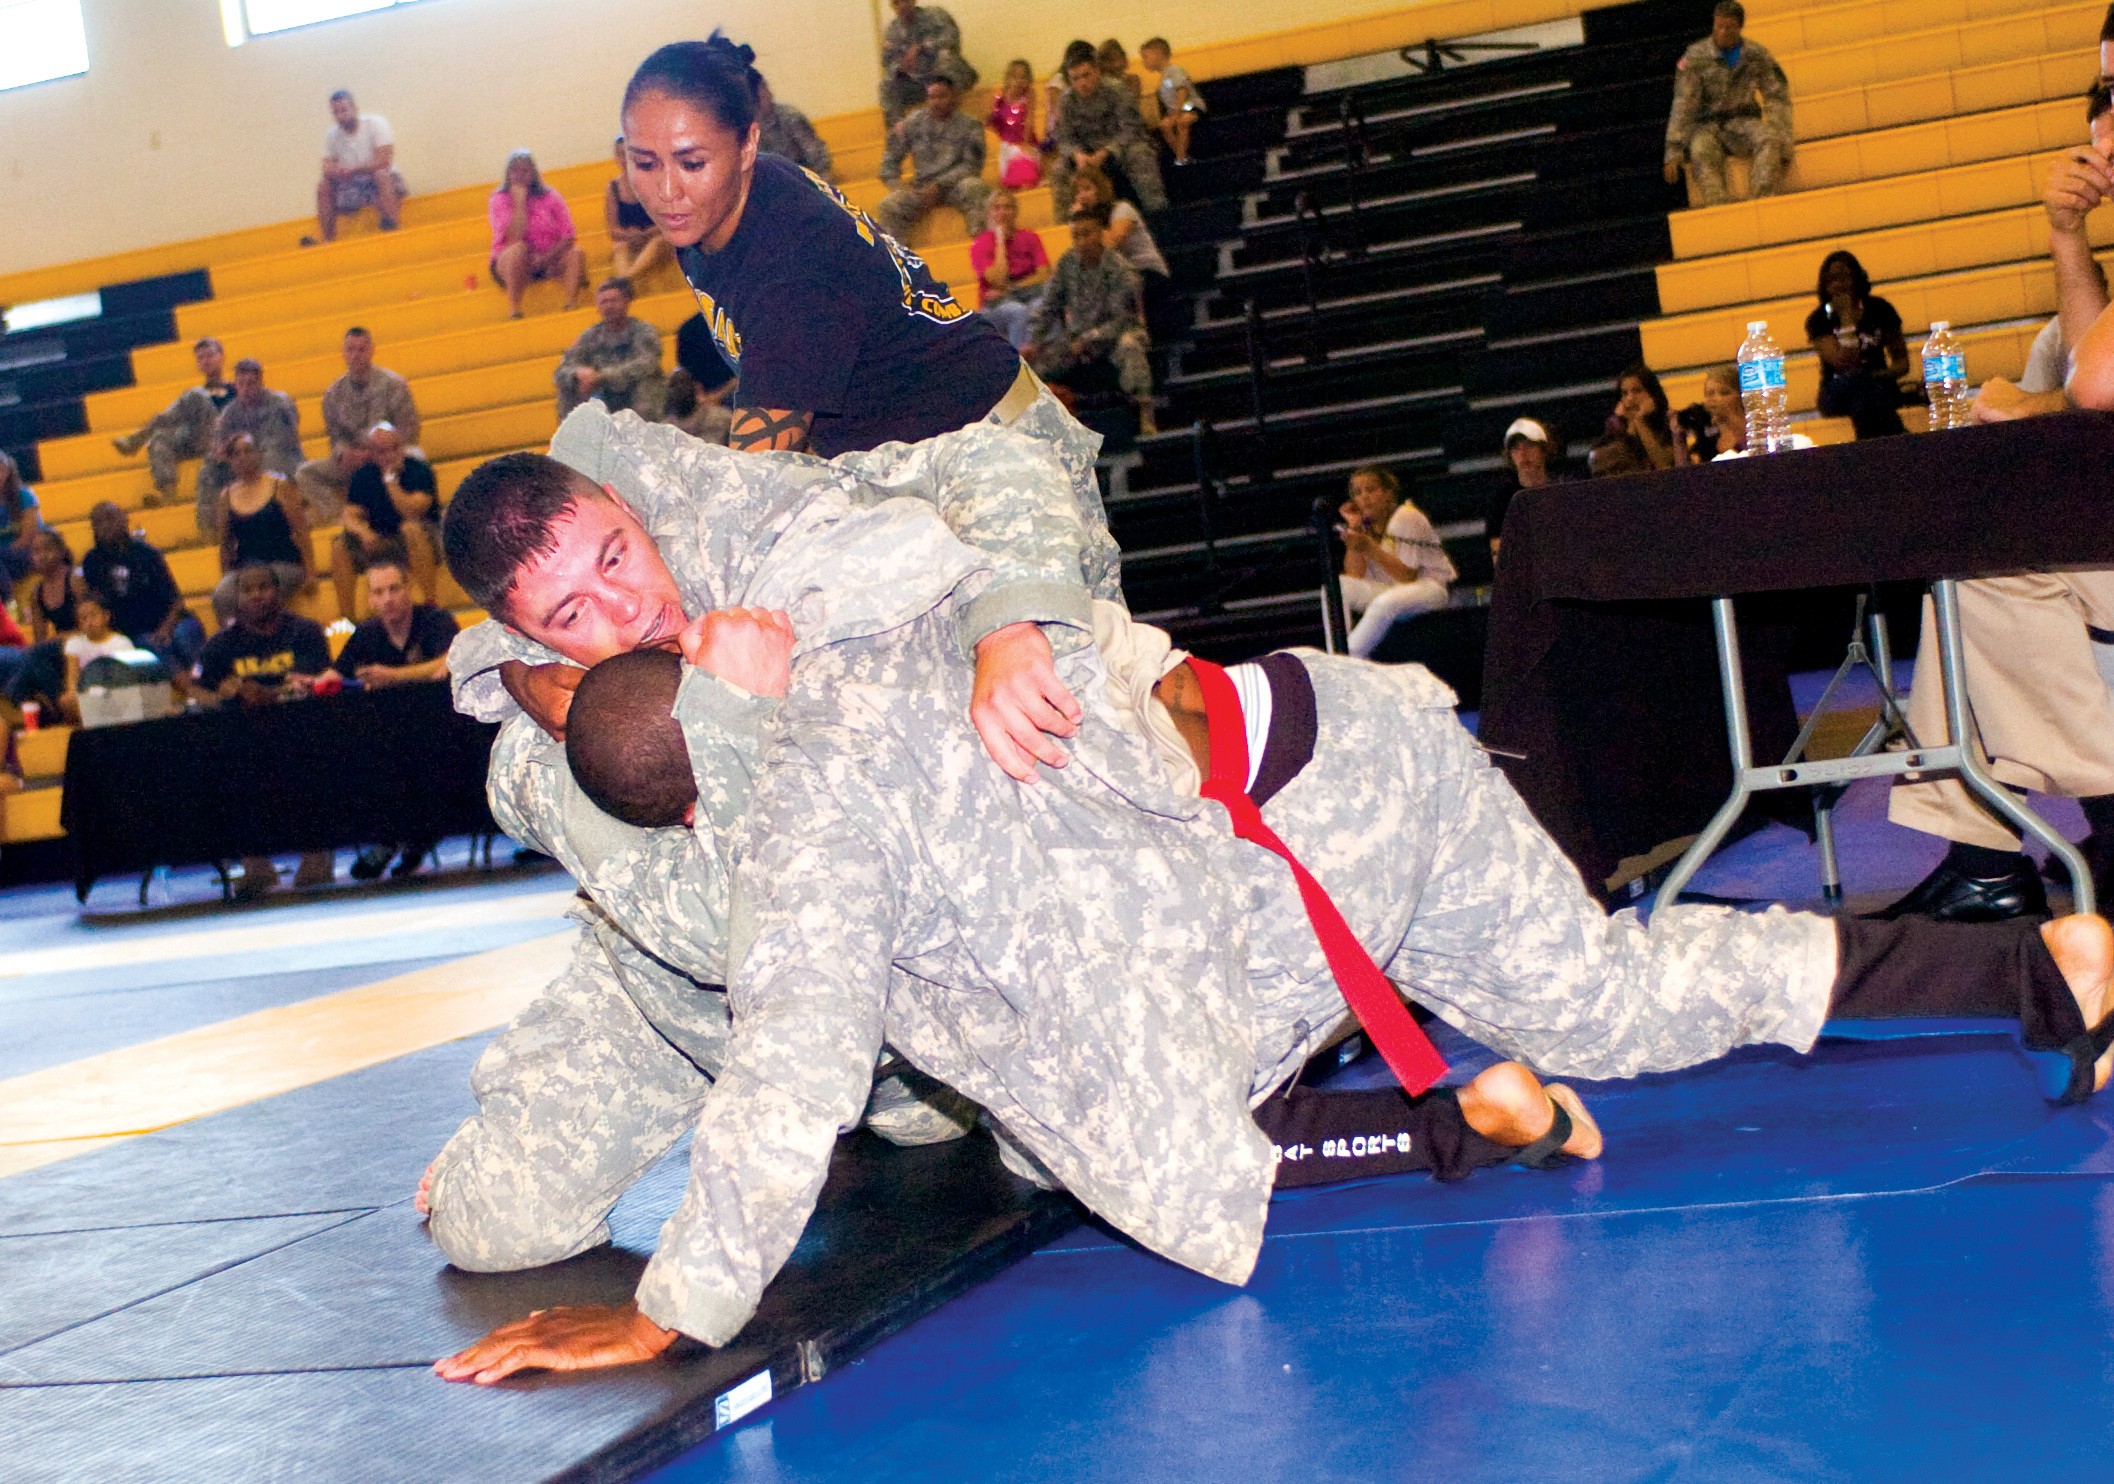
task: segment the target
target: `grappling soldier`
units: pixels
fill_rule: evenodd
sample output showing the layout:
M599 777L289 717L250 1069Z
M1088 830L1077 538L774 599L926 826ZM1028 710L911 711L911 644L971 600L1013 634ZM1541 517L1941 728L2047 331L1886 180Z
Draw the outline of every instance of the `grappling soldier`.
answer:
M581 1330L558 1311L468 1350L443 1372L489 1379L524 1364L605 1364L653 1353L678 1329L716 1343L736 1332L805 1223L838 1129L856 1119L882 1042L995 1113L1017 1160L1057 1179L1139 1240L1213 1275L1239 1282L1253 1262L1275 1157L1247 1108L1285 1080L1347 1013L1280 862L1231 838L1219 810L1180 790L1149 741L1155 680L1181 667L1148 629L1063 655L1064 680L1084 701L1071 764L1020 788L985 759L965 718L975 689L956 624L980 591L982 565L920 507L908 507L880 547L905 552L925 613L884 632L807 634L800 614L837 572L772 572L731 528L716 531L718 566L688 580L791 613L800 642L749 812L736 831L739 876L730 989L742 1026L702 1111L681 1224L693 1246L642 1284L643 1323L625 1337ZM2069 1049L2079 1096L2106 1078L2104 1005L2114 949L2103 921L2071 917L2035 932L1916 923L1838 928L1826 918L1685 906L1661 910L1648 934L1630 913L1608 918L1452 718L1445 690L1419 671L1298 655L1249 680L1236 728L1311 694L1312 752L1262 812L1327 886L1372 954L1417 998L1487 1043L1546 1067L1606 1076L1687 1065L1754 1041L1809 1047L1827 1015L2013 1014L2031 1042ZM513 485L547 483L519 458L474 490L465 544L542 507L542 530L478 597L523 622L543 569L564 559L565 527L604 496L584 479L524 501ZM1258 731L1257 768L1281 750L1273 723ZM445 1155L435 1185L436 1237L446 1202ZM568 646L566 632L532 617L524 625ZM1159 698L1176 730L1180 685ZM695 766L700 723L683 716Z

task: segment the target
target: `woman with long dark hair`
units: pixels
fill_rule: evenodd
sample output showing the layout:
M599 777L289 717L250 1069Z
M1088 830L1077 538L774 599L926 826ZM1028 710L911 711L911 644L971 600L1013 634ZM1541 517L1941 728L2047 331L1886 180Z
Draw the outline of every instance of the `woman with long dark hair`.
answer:
M577 244L574 223L562 194L546 186L530 151L521 148L508 156L500 186L491 195L488 211L491 234L490 272L508 295L511 318L522 318L522 298L529 284L544 279L562 279L566 287L565 309L577 308L585 282L585 257Z
M1823 370L1817 405L1824 415L1850 417L1858 440L1902 433L1900 379L1908 373L1909 359L1900 315L1888 301L1871 293L1870 278L1854 254L1839 249L1823 258L1816 282L1817 307L1807 318L1805 329Z
M1617 381L1618 400L1607 422L1607 437L1634 439L1650 469L1666 469L1690 462L1685 441L1675 436L1670 416L1668 398L1657 375L1641 361L1622 370Z

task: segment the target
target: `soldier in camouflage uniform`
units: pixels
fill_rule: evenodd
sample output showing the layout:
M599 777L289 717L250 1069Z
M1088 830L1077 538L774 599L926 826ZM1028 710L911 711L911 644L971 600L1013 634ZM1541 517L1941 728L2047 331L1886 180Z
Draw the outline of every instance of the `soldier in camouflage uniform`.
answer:
M1093 57L1068 64L1066 75L1070 87L1051 125L1050 140L1054 152L1048 172L1052 196L1059 203L1073 200L1073 172L1087 164L1124 176L1144 211L1162 210L1168 202L1157 158L1141 114L1136 96L1127 88L1105 82Z
M1744 11L1738 0L1721 0L1715 7L1712 34L1690 46L1677 64L1675 94L1665 139L1665 179L1676 184L1685 158L1702 205L1719 205L1731 200L1725 178L1726 156L1752 157L1751 184L1755 197L1779 192L1793 149L1791 98L1782 68L1762 44L1743 39Z
M909 0L889 0L895 16L884 31L882 42L883 80L878 94L886 125L891 128L909 111L925 101L929 82L942 77L952 82L958 93L965 93L975 86L979 75L962 57L960 29L947 10Z
M768 83L758 74L756 84L756 121L758 132L758 152L783 157L825 179L831 178L832 154L804 112L776 100Z
M699 1114L689 1188L643 1279L636 1311L590 1319L566 1310L510 1327L441 1366L443 1375L490 1380L526 1364L608 1364L658 1353L677 1331L722 1344L743 1326L810 1215L838 1132L859 1116L883 1045L981 1105L1000 1127L1014 1167L1065 1187L1146 1246L1230 1283L1245 1280L1258 1251L1275 1156L1250 1115L1348 1016L1287 871L1195 795L1195 763L1163 737L1177 724L1149 716L1156 683L1180 657L1111 604L1095 605L1095 644L1067 644L1058 668L1084 708L1069 764L1023 788L999 775L965 721L975 681L962 656L962 619L986 598L986 560L955 543L925 505L901 500L859 511L842 502L767 519L757 551L726 526L682 555L686 580L727 603L784 609L800 637L746 814L734 830L728 990L739 1029ZM1313 759L1270 797L1266 818L1322 878L1369 952L1417 999L1488 1044L1553 1069L1616 1077L1692 1064L1755 1041L1810 1047L1838 992L1836 926L1821 916L1683 906L1609 918L1452 716L1452 695L1425 673L1310 655L1290 658L1310 684ZM723 745L724 721L686 678L674 709L693 753ZM2105 998L2114 949L2100 921L2091 978L2057 988L2071 1018ZM829 612L834 590L879 586L888 570L903 574L884 605ZM877 626L929 598L919 618Z
M635 290L629 278L612 278L596 288L596 303L600 318L580 334L562 358L554 374L560 419L591 398L613 411L630 410L651 421L660 419L667 386L661 367L661 335L655 324L630 315Z
M1136 271L1104 243L1109 208L1103 204L1071 213L1072 247L1060 257L1028 321L1025 357L1038 373L1051 381L1069 385L1104 365L1114 370L1119 389L1138 403L1141 433L1156 432L1148 335L1143 319L1142 283Z
M953 82L938 77L928 86L926 106L897 123L889 132L879 177L892 190L874 209L874 218L888 234L904 242L917 222L936 205L950 205L962 212L973 233L981 229L991 189L982 178L985 160L985 133L982 123L961 112ZM906 155L912 165L912 179L907 187L899 183Z
M172 503L178 498L179 461L202 457L211 451L212 437L219 413L235 395L235 388L223 378L224 350L219 340L207 336L194 343L194 358L204 379L202 386L184 389L170 404L133 433L113 438L113 447L127 458L146 448L155 493L144 502L151 506Z

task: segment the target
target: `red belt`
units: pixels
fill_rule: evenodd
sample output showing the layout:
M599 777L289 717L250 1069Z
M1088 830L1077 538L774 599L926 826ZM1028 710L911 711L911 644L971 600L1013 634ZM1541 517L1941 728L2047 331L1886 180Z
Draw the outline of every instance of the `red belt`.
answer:
M1422 1094L1447 1070L1447 1063L1409 1013L1402 999L1360 942L1321 884L1261 817L1260 810L1246 792L1248 769L1247 744L1239 698L1232 682L1222 667L1191 657L1188 662L1203 692L1210 747L1211 773L1199 792L1227 809L1237 838L1260 845L1288 863L1328 964L1346 1000L1376 1048L1408 1094Z

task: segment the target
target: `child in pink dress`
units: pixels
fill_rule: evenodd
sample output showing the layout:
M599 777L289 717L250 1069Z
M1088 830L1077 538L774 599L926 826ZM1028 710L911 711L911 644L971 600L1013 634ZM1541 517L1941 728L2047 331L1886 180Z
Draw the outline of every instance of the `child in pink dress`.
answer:
M1000 180L1007 189L1018 191L1032 188L1041 182L1040 143L1034 128L1033 75L1029 62L1017 58L1007 66L1003 87L995 99L987 125L999 138Z

